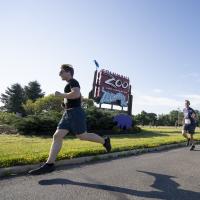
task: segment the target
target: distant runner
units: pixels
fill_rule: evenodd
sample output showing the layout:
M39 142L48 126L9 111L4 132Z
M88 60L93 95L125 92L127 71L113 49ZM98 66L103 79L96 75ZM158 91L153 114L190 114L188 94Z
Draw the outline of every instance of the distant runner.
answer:
M186 146L187 146L191 145L190 150L194 150L195 148L195 146L193 136L195 132L196 124L196 114L194 110L190 107L190 102L189 100L185 100L185 108L183 109L184 119L184 123L183 127L182 134L187 140L187 142Z

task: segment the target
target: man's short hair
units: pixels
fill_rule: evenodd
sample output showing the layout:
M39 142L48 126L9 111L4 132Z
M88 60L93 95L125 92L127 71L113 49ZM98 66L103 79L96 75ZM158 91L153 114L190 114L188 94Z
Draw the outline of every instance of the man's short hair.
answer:
M185 100L185 102L187 102L190 106L190 101L189 100Z
M73 77L74 74L74 70L72 65L68 64L63 64L62 63L61 68L67 72L70 72Z

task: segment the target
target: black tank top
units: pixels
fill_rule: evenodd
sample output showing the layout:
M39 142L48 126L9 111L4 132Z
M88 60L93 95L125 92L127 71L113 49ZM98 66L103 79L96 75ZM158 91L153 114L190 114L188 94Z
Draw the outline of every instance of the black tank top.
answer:
M77 107L80 107L81 105L81 97L80 97L76 99L66 99L66 102L64 102L65 104L66 109ZM77 87L80 88L79 82L76 80L72 78L73 79L70 79L64 89L64 92L67 93L71 92L71 88Z

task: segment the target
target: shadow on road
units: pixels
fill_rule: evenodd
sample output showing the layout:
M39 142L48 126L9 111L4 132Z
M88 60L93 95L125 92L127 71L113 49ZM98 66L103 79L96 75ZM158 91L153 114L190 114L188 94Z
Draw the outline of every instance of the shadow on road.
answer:
M160 191L142 191L116 186L107 185L103 184L99 184L82 182L73 181L68 179L64 179L60 178L58 179L40 180L39 183L41 185L73 185L90 188L120 193L136 196L138 197L153 198L165 200L199 200L200 198L200 193L187 190L179 189L179 184L175 182L172 178L176 178L176 177L160 174L149 172L141 171L137 171L152 176L156 179L155 180L151 187Z

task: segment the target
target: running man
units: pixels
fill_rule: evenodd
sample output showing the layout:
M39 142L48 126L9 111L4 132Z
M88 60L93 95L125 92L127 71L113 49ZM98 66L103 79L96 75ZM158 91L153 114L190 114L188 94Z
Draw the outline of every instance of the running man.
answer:
M194 110L190 107L190 102L189 100L185 100L185 108L183 109L184 119L184 123L183 127L182 134L187 140L187 142L186 146L189 146L191 144L190 150L194 150L195 148L195 147L193 136L194 132L195 134L196 122L196 114Z
M103 138L96 134L92 133L86 133L86 118L84 110L81 107L81 99L80 86L77 80L73 78L74 70L72 66L68 64L64 64L61 66L61 70L59 74L62 80L67 81L67 84L64 89L64 94L57 91L55 92L55 96L60 96L64 98L64 103L63 105L65 109L64 113L57 127L57 129L53 136L53 139L48 159L47 159L46 163L39 168L34 170L29 171L29 174L33 175L37 175L51 172L55 170L55 164L56 158L58 154L61 149L64 137L70 132L74 134L79 139L93 142L100 143L104 146L107 152L111 151L110 137Z

